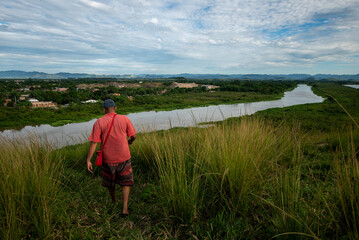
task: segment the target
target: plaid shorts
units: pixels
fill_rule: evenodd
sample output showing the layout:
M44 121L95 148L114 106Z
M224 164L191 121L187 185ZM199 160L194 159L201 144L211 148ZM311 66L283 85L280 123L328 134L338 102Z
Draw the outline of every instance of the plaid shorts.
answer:
M102 167L102 171L101 173L103 181L102 184L105 188L106 187L114 188L116 183L122 186L130 186L134 185L134 183L133 174L131 164L131 159L128 160L124 162L112 164L110 163L103 163Z

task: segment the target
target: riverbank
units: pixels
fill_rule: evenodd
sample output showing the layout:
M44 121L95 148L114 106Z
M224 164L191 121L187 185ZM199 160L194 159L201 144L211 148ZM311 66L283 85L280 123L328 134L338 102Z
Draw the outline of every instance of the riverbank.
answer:
M131 113L135 113L151 111L170 111L180 109L187 109L195 107L204 107L225 104L247 103L263 101L278 100L284 96L284 92L279 94L264 94L249 92L243 92L239 94L231 92L216 92L212 93L205 93L178 94L171 97L176 100L172 104L168 101L163 100L162 105L158 104L153 106L144 104L144 106L129 107L123 106L118 106L117 114L126 115ZM62 126L69 123L76 123L85 122L97 118L104 116L102 112L101 114L93 116L87 118L70 120L60 120L49 124L52 126ZM289 88L284 91L289 91L294 88Z
M220 121L232 117L237 117L257 112L269 108L282 107L301 104L322 102L324 99L314 94L309 86L304 84L299 84L296 88L291 91L286 92L284 97L278 100L231 104L214 105L207 107L200 107L185 109L179 109L171 111L161 111L157 112L153 111L128 114L127 116L130 118L138 132L146 132L160 130L164 130L177 127L183 127L196 126L200 123L211 121ZM16 131L8 130L0 132L0 136L19 137L25 138L29 132L46 136L47 141L52 142L56 148L60 148L64 146L84 142L89 134L96 119L87 122L70 124L58 127L52 127L48 125L43 125L36 127L27 126L20 131Z
M296 84L293 82L278 82L271 84L278 90L266 93L268 91L256 92L218 91L212 92L193 92L175 93L167 95L146 95L135 97L132 101L125 98L114 98L118 107L117 113L124 114L152 111L168 111L178 109L184 109L194 107L200 107L212 105L240 103L264 101L280 99L283 95L285 91L288 91L294 88ZM1 118L0 125L0 131L8 129L20 129L26 126L35 126L43 124L49 124L52 126L62 126L69 123L74 123L85 122L102 116L103 112L101 107L101 103L93 104L71 104L67 107L60 107L57 109L48 108L44 109L40 108L31 109L27 108L11 108L0 106L0 113ZM263 82L263 87L267 88L268 83ZM258 82L259 90L261 85Z
M136 183L131 192L131 215L125 219L119 217L120 205L111 205L107 190L101 186L100 169L96 168L93 176L85 171L85 161L88 144L74 145L55 151L39 146L34 140L28 145L17 142L5 148L1 145L1 199L1 205L9 208L1 208L1 232L3 236L15 239L25 237L34 238L145 239L269 239L273 237L284 239L357 239L359 227L358 217L359 179L358 159L359 141L359 131L350 117L340 125L336 119L344 119L345 112L336 102L329 99L329 94L342 104L356 122L359 111L356 107L358 96L352 92L347 92L338 85L317 84L315 91L328 99L323 103L289 107L278 113L281 109L262 111L252 116L228 120L207 128L185 128L140 134L131 147ZM323 121L319 126L330 124L328 128L318 128L317 121ZM12 156L12 161L8 161L8 156Z

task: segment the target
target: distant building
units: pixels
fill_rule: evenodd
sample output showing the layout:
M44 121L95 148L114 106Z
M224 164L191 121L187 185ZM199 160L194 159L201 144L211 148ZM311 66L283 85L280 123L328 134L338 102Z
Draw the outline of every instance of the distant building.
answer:
M42 107L42 108L51 107L56 107L57 105L57 104L53 102L49 102L35 101L30 101L32 105L33 108Z
M28 94L24 94L20 96L19 99L21 101L23 101L27 99L30 95Z
M5 105L6 107L8 103L12 101L11 99L5 99L4 107Z
M56 86L55 91L60 92L65 92L69 89L67 88L61 88L57 87Z
M121 94L119 93L113 93L110 95L115 96L121 96Z
M87 103L96 103L99 101L97 100L89 99L91 100L83 101L81 102L86 104Z
M194 83L181 83L173 82L171 86L173 88L191 88L198 87L198 84Z
M210 90L220 88L219 86L211 85L203 85L201 86L206 88L206 90Z

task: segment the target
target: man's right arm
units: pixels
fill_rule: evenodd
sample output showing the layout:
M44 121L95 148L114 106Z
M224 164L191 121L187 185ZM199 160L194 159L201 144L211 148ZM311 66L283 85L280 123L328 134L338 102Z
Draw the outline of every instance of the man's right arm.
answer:
M88 153L87 158L87 170L92 173L93 173L93 169L91 160L93 155L95 151L97 146L97 142L92 142L91 140Z

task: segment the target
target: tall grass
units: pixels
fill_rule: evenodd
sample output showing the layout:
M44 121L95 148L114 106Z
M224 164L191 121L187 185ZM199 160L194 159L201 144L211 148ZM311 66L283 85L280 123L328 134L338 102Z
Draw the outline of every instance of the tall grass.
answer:
M162 207L164 214L171 221L163 228L184 229L186 236L201 239L267 239L271 238L288 239L339 239L359 239L359 167L358 163L359 149L359 129L329 136L327 147L314 144L318 134L309 137L296 126L290 128L285 124L274 125L270 122L257 117L246 117L238 121L215 124L206 128L184 128L141 134L131 148L135 174L142 173L141 182L147 177L151 180L151 207L157 209L157 204ZM35 135L25 139L1 139L0 148L0 239L39 238L37 239L68 238L121 235L108 226L107 216L116 222L115 227L123 226L123 220L117 220L116 214L108 214L109 207L103 207L110 201L107 193L100 185L101 180L98 176L100 168L96 168L96 172L91 179L83 180L89 177L84 170L84 166L88 144L72 146L53 151L50 144L40 144ZM141 196L131 195L131 203L139 204ZM152 227L151 237L161 226ZM154 218L155 223L163 216L158 214ZM142 182L134 191L147 183ZM176 236L185 236L180 233L176 232ZM146 202L139 206L148 206Z
M193 128L189 129L179 129L175 131L154 133L143 136L144 144L148 147L139 149L143 159L147 159L149 165L155 165L157 173L160 179L161 192L163 196L165 211L170 216L176 216L188 223L200 217L205 217L212 214L214 209L225 209L229 211L246 213L250 207L253 207L253 194L261 195L265 193L265 187L276 177L280 161L283 165L290 164L288 160L294 155L297 147L293 134L298 134L287 128L281 127L274 127L260 119L243 119L240 123L227 125L216 125L203 129Z
M137 158L145 160L143 164L159 178L158 195L165 214L170 218L178 220L185 224L193 224L198 231L197 223L216 222L221 219L221 226L235 223L246 222L250 226L237 228L239 232L233 232L232 237L250 238L258 225L265 229L264 236L285 239L315 239L346 236L350 239L358 239L359 194L358 147L357 137L355 133L345 148L338 148L334 151L329 147L327 153L323 153L311 142L315 137L306 135L296 126L289 128L283 124L274 126L269 122L259 118L249 117L236 122L217 124L204 129L192 128L150 133L142 136L133 149ZM318 173L317 169L321 158L329 158L330 168L324 168ZM334 140L336 145L343 140ZM219 237L228 237L228 232L223 235ZM329 161L323 160L325 164Z
M37 238L42 239L48 238L53 232L54 228L61 217L61 212L53 210L62 208L58 205L61 192L58 181L62 170L61 164L62 158L58 155L51 154L51 148L49 144L40 144L37 136L30 136L26 139L18 139L12 140L4 138L1 139L0 150L0 218L1 239Z
M359 144L355 140L359 135L359 129L358 129L352 133L351 137L347 141L346 147L343 150L342 146L335 154L334 163L334 170L336 174L335 180L335 184L337 192L336 197L338 211L341 213L338 220L338 224L341 230L348 234L348 239L359 239L359 165L358 161L359 151Z

